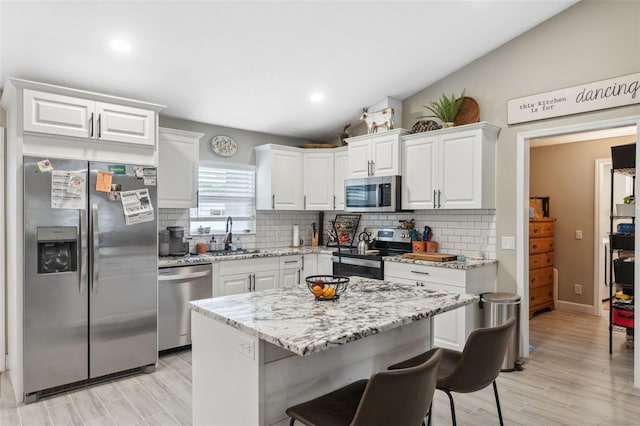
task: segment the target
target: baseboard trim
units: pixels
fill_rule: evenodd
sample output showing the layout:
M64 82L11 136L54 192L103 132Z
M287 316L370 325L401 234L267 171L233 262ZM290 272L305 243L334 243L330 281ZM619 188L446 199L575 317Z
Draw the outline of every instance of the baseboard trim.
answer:
M592 315L594 314L594 309L592 305L579 304L571 302L562 301L558 300L557 303L557 310L567 311L585 314Z

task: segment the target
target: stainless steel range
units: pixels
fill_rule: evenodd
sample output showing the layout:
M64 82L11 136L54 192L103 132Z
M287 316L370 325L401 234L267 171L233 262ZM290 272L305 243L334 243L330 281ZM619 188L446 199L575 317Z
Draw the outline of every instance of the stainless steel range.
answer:
M408 234L408 230L399 228L365 228L364 231L370 233L372 239L369 250L364 254L358 254L356 248L346 249L342 249L334 252L332 257L333 265L333 274L344 276L359 276L369 278L380 279L384 279L384 265L383 256L401 255L412 251L412 247L410 238Z

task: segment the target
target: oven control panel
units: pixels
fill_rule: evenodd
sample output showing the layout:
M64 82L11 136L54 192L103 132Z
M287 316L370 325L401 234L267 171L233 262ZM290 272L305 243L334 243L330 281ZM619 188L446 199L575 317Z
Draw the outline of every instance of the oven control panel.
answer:
M366 228L363 230L371 235L370 239L375 240L389 242L403 242L410 243L411 241L409 234L409 230L401 228Z

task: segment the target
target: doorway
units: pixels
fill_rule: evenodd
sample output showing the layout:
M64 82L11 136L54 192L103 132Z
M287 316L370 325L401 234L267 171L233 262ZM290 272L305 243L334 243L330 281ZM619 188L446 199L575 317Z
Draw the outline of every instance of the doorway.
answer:
M528 245L529 190L530 182L530 144L532 140L554 136L559 137L574 134L587 132L608 131L626 128L640 134L640 116L621 118L532 131L522 132L517 135L517 145L516 166L517 170L516 195L517 202L516 209L516 260L517 282L517 293L523 296L523 303L521 315L522 332L521 337L521 348L529 348L529 319L528 315L529 303L529 294L528 287L529 277L528 258L529 254ZM635 368L634 373L634 387L640 387L640 368ZM640 365L640 350L637 346L634 353L635 365ZM639 282L640 271L636 269L634 278L635 287L640 287ZM635 244L640 247L640 237L636 234ZM639 163L640 150L636 150L636 163ZM638 182L636 182L636 193L638 193Z

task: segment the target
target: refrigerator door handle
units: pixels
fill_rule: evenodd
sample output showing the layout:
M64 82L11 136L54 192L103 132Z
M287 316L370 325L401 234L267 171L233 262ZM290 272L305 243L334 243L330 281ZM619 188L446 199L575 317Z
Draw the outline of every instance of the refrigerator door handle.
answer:
M92 208L92 269L93 273L92 280L92 293L96 295L98 291L99 273L99 238L98 215L98 205L93 203Z
M87 214L85 209L79 210L80 255L79 264L80 268L79 281L80 279L79 288L80 295L86 295L87 279L88 250L87 245Z

